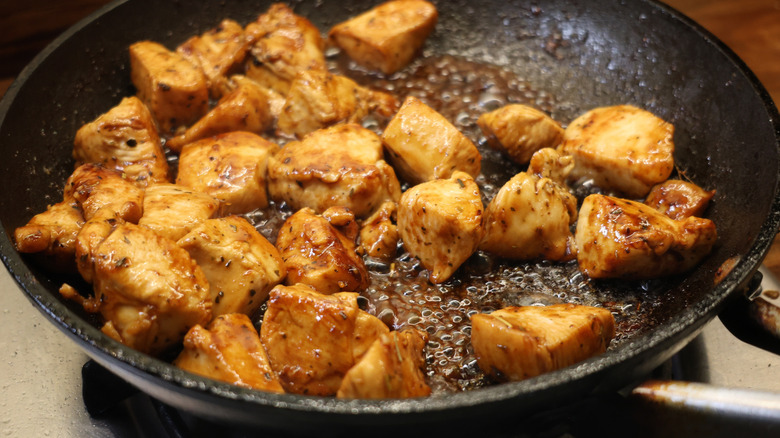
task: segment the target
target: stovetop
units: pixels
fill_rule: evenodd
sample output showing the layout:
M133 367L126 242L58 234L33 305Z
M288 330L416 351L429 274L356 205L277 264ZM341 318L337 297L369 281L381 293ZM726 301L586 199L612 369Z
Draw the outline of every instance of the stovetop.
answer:
M132 396L115 409L97 419L87 413L82 396L82 367L88 358L78 347L48 321L26 298L6 271L0 272L0 349L4 358L0 361L0 436L122 437L159 436L160 408L164 418L170 412L143 394ZM682 368L685 380L712 384L717 386L780 392L780 356L743 342L729 332L719 318L715 318L692 343L676 357L685 359ZM764 269L763 287L780 291L780 283ZM173 420L181 421L174 411ZM195 424L200 429L209 424Z

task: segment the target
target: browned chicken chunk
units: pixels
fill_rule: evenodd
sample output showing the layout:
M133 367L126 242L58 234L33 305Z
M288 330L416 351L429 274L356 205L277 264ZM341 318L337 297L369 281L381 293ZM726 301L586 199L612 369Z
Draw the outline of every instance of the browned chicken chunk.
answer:
M370 113L375 112L386 117L392 116L398 107L397 101L389 94L364 88L345 76L330 73L323 70L300 71L291 83L284 105L278 119L277 130L283 134L294 135L299 138L318 129L322 129L340 122L359 122Z
M109 215L117 217L123 220L135 223L139 220L143 212L144 189L138 187L131 182L123 178L118 171L107 169L97 164L85 164L76 168L66 182L64 193L64 199L74 198L83 210L84 219L89 220L97 216Z
M221 96L221 83L229 74L240 66L245 58L249 47L249 42L245 36L243 27L233 20L225 19L215 28L208 31L201 35L191 37L177 48L175 51L194 64L200 66L207 79L211 94L214 98Z
M135 182L143 188L150 184L169 182L169 168L154 121L147 107L136 97L124 98L117 106L90 123L83 125L76 133L74 143L73 156L77 164L98 163L109 169L114 169L124 173L125 178Z
M247 64L246 76L256 81L261 85L285 96L295 75L300 71L313 70L327 70L323 53L324 43L319 30L307 19L297 15L287 6L281 3L276 3L271 5L267 12L259 16L257 20L247 25L245 31L249 40L253 45L250 51L251 56Z
M260 86L249 81L245 81L239 85L232 91L222 97L213 109L191 126L182 134L170 139L166 144L173 152L180 152L184 145L204 138L233 131L245 131L259 134L271 127L273 121L266 95Z
M237 131L203 139L186 145L182 150L179 161L179 170L176 183L210 195L224 203L225 214L242 214L268 205L266 186L266 179L268 158L278 150L278 146L253 133Z
M582 202L576 231L577 257L580 269L583 273L593 278L651 278L684 272L696 265L711 251L717 237L715 224L708 219L692 217L681 220L674 220L647 205L638 202L601 195L590 195Z
M548 306L509 307L486 314L477 314L471 317L472 327L471 341L480 368L497 380L517 381L569 366L605 351L615 334L615 320L607 309L571 304L556 304Z
M517 104L510 104L480 116L477 121L489 145L495 149L505 152L513 161L519 164L527 164L535 152L546 147L556 148L563 139L564 131L560 124L543 112L528 106Z
M385 201L397 201L400 196L400 185L392 168L383 159L381 139L371 131L356 124L345 124L314 132L299 142L291 142L269 159L268 172L268 189L272 199L287 202L295 211L306 206L319 213L333 206L346 206L358 217L368 216Z
M668 180L653 187L645 200L645 204L650 206L673 219L678 220L693 216L702 217L710 202L716 191L707 191L693 183L680 180Z
M106 322L102 329L104 333L132 348L151 354L158 354L181 341L188 330L196 324L205 325L211 320L211 301L209 297L209 286L204 274L184 249L180 248L172 241L158 235L148 228L127 223L118 226L94 251L94 282L95 298L100 304L99 310Z
M291 285L298 283L310 285L320 292L326 294L342 291L358 292L364 290L369 284L368 272L362 259L356 252L354 237L344 236L327 218L316 215L311 209L305 208L289 217L281 227L277 237L276 246L284 260L287 271L285 283Z
M384 202L375 213L365 220L360 229L360 251L367 256L388 263L396 256L397 248L400 237L396 224L394 222L396 216L397 204L393 202Z
M409 96L383 132L383 141L388 150L390 159L399 175L407 181L413 184L439 179L449 178L455 171L463 171L475 178L481 171L481 157L475 145L440 114L413 96Z
M430 281L437 284L446 281L466 259L470 257L477 248L483 236L483 227L482 223L483 207L478 186L468 174L456 171L451 178L431 181L412 187L402 195L398 208L398 229L406 250L420 260L424 267L430 271Z
M200 325L193 326L184 338L184 348L174 362L175 366L190 372L240 386L265 391L280 393L284 392L278 378L271 368L265 349L256 330L247 316L243 314L219 315L205 328Z
M294 286L277 286L271 292L261 330L261 338L267 352L272 367L279 377L285 391L299 394L318 395L334 395L338 390L344 376L369 348L376 338L389 331L380 320L359 309L356 301L357 293L340 293L332 295L322 295L308 286L299 284Z
M562 187L566 187L566 182L570 174L574 167L574 160L572 156L566 155L562 155L557 149L549 148L542 148L533 154L530 161L527 172L542 178L548 178L557 183Z
M480 245L480 249L505 258L524 260L544 259L556 261L572 260L575 256L576 246L570 227L577 219L577 200L568 190L547 178L542 178L523 172L516 175L503 186L486 208L484 221L485 235Z
M424 0L394 0L382 4L358 16L336 25L329 31L329 38L359 64L386 74L391 74L403 68L412 60L434 28L439 14L434 5Z
M116 226L125 222L137 223L142 215L143 209L144 190L133 183L122 178L120 173L95 164L85 164L78 167L66 182L64 199L74 198L81 208L83 216L86 221L76 237L76 247L75 252L77 267L83 278L88 282L92 281L93 274L94 250L112 231Z
M14 232L14 240L16 248L20 253L36 254L37 261L53 272L76 273L75 255L76 251L76 238L85 222L79 204L71 198L49 206L47 210L34 216L27 224L18 228Z
M204 193L194 191L184 186L173 184L157 184L146 189L143 204L143 215L137 223L151 229L160 235L175 241L182 237L198 224L203 221L219 215L220 209L220 202L214 198Z
M422 369L425 363L423 352L427 338L426 334L413 329L397 332L392 332L384 334L374 341L371 347L366 353L346 374L337 392L337 398L356 398L373 399L423 397L431 394L431 389L426 383Z
M213 303L212 312L214 316L233 313L253 314L267 298L271 289L282 281L285 274L284 263L277 249L266 239L244 218L236 216L207 220L195 227L192 231L177 242L180 247L184 248L202 269L209 283Z
M149 41L141 41L130 46L131 81L138 91L138 96L147 106L157 122L162 133L171 133L177 127L191 125L208 111L208 83L204 73L180 54L170 51L160 44Z
M630 198L644 197L654 185L664 181L669 177L674 167L673 125L664 121L647 111L628 105L597 108L587 112L571 122L565 131L563 143L560 147L562 154L574 156L575 166L570 176L571 179L591 179L600 188L616 191Z

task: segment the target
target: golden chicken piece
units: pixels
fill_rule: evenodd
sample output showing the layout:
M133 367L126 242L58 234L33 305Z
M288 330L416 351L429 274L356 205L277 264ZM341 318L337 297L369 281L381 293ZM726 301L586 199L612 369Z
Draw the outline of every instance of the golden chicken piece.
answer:
M507 307L488 314L476 314L471 317L472 330L471 341L479 366L483 371L497 380L510 381L522 380L572 365L598 354L604 353L615 334L615 322L611 312L602 308L571 304L557 304L546 306Z
M187 126L195 122L207 112L209 107L207 79L203 72L180 54L170 51L160 44L149 41L142 41L130 45L131 81L137 90L138 96L147 106L156 120L161 131L166 134L181 126Z
M362 259L356 252L354 236L347 237L337 228L340 224L333 225L326 217L318 216L310 208L303 208L288 218L280 229L277 236L276 245L284 261L287 271L285 283L289 285L300 283L312 286L321 293L329 294L341 291L351 291L356 292L364 290L369 284L368 272Z
M440 114L413 96L409 96L396 114L391 120L383 133L382 139L389 153L391 163L403 179L413 184L439 179L449 178L455 171L463 171L474 177L479 175L481 167L481 156L475 145Z
M213 109L191 126L182 134L170 139L166 144L173 152L180 152L183 145L208 137L234 131L244 131L259 134L271 127L273 120L265 93L259 85L246 81L238 86L232 91L222 97Z
M237 131L207 138L185 145L181 152L179 160L179 170L176 183L210 195L224 203L225 214L242 214L268 205L266 181L268 158L278 151L278 146L253 133Z
M250 57L247 63L246 76L256 81L261 85L286 97L290 84L298 72L312 70L327 70L323 52L324 43L319 30L307 19L297 15L287 6L281 3L276 3L271 5L267 12L259 16L257 20L247 25L245 29L247 39L251 42Z
M137 223L142 215L143 209L144 190L133 183L122 178L120 173L114 170L106 169L100 165L90 163L79 166L67 180L64 193L64 199L75 199L82 211L85 222L76 236L75 251L76 262L78 271L87 282L91 282L93 275L94 250L113 230L116 226L125 222Z
M438 17L438 13L434 5L424 0L395 0L383 3L364 13L334 26L328 34L331 41L346 52L348 56L359 64L374 70L378 70L387 75L391 74L403 68L413 59L435 27Z
M580 209L576 233L577 257L580 269L586 275L592 278L623 278L646 279L685 272L700 262L711 250L717 239L716 227L712 220L692 217L681 220L674 220L647 205L633 201L601 195L590 195L584 200Z
M16 228L14 232L14 241L17 250L22 253L35 254L36 260L50 271L60 273L76 273L75 259L76 247L76 239L85 221L78 203L75 199L71 198L48 206L47 210L34 216L26 225Z
M123 98L119 104L93 121L82 126L75 135L73 156L77 164L98 163L109 169L119 170L125 177L142 187L155 183L163 183L169 181L169 166L152 116L147 107L136 97Z
M386 117L392 116L398 108L397 100L389 94L364 88L345 76L330 73L323 70L306 70L298 73L290 85L283 108L278 118L277 131L300 138L309 133L342 122L359 122L370 113L375 112Z
M262 85L255 81L243 75L232 75L229 79L223 82L222 89L222 94L227 94L233 91L240 86L248 86L255 87L265 95L265 99L267 103L272 121L277 120L283 109L285 102L285 97L279 93Z
M195 65L200 66L207 79L207 83L212 97L219 98L221 94L221 84L229 73L238 69L244 61L250 45L245 35L243 27L238 23L229 19L225 19L217 27L206 32L201 35L192 37L176 48L176 52L181 55Z
M350 398L373 399L422 397L431 394L431 389L426 383L422 369L425 363L423 349L427 341L427 335L415 329L411 329L398 332L391 332L383 335L376 339L368 351L346 374L337 392L337 398Z
M571 122L565 131L563 143L560 147L562 154L574 156L575 166L569 178L574 180L587 178L593 180L596 185L604 189L617 191L630 198L645 197L653 186L666 180L674 169L674 158L673 125L664 121L647 111L628 105L597 108L587 112Z
M186 187L174 184L157 184L146 189L143 204L143 215L139 220L137 224L151 229L158 234L175 241L187 234L190 230L203 221L219 215L220 209L220 202L214 198L204 193L194 191Z
M271 292L260 333L272 367L279 377L286 392L311 395L334 395L338 390L344 376L369 348L376 338L390 331L379 319L359 309L355 293L340 293L332 295L324 295L305 285L299 284L292 286L276 286Z
M213 316L234 313L253 314L267 298L271 289L282 281L285 274L284 263L281 256L275 247L257 231L252 224L242 217L232 216L224 218L207 220L199 224L176 243L186 250L203 271L210 285Z
M566 187L566 182L570 174L574 167L574 160L572 156L566 155L562 155L557 149L549 148L542 148L533 154L529 163L527 172L541 178L548 178L560 185L562 187Z
M384 202L375 213L365 220L360 230L360 251L367 256L388 263L395 257L397 250L397 245L400 238L398 230L394 220L397 209L397 204L393 202Z
M716 191L707 191L693 183L680 180L668 180L653 187L645 200L645 204L650 206L673 219L678 220L684 219L691 216L702 217L710 202Z
M122 220L135 223L141 218L143 211L144 190L126 179L117 171L106 168L98 164L88 163L77 167L66 182L64 193L64 199L76 199L83 211L83 215L86 220L90 220L97 216L115 216Z
M543 112L529 106L518 104L510 104L487 113L483 114L478 118L477 123L485 136L488 144L495 149L506 153L516 164L528 164L533 154L540 149L548 147L553 148L558 146L563 139L564 131L560 124Z
M268 160L268 190L272 199L286 202L295 210L306 207L320 213L332 206L346 206L358 217L368 216L385 201L397 201L400 197L400 185L391 166L384 161L381 140L374 132L355 124L345 124L314 132L298 142L291 142Z
M398 206L398 227L401 238L407 251L419 259L424 267L430 271L430 282L437 284L446 281L476 250L483 236L483 207L478 186L468 174L456 170L450 179L443 179L426 182L408 189L402 196Z
M173 364L178 367L190 372L240 386L269 392L284 393L278 378L272 369L258 333L247 316L243 314L229 314L215 317L207 328L197 325L193 326L184 338L184 348Z
M576 245L569 226L577 220L577 200L568 190L547 178L540 178L522 171L508 181L499 191L485 210L484 224L485 234L478 249L506 258L520 260L546 259L556 261L565 261L573 259L576 255Z
M204 274L184 249L179 247L172 241L156 234L151 229L128 223L120 225L94 249L94 280L95 300L101 304L99 309L106 322L102 329L105 334L130 347L149 354L155 355L180 342L188 330L196 324L205 325L210 321L212 304L209 295L209 286Z

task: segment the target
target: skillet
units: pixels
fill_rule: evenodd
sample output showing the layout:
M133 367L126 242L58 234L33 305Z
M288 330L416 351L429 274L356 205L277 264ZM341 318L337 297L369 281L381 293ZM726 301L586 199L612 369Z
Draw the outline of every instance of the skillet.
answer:
M629 103L649 110L675 125L676 160L680 172L700 185L718 191L707 215L719 227L719 245L700 266L668 284L668 290L654 301L655 310L644 331L604 354L566 369L524 381L416 400L354 401L261 393L187 374L162 361L129 349L101 334L92 322L56 292L64 278L44 272L14 250L9 233L61 196L61 186L74 167L70 154L75 130L135 91L130 86L126 48L133 42L149 38L173 48L188 36L206 31L228 16L245 25L268 7L269 2L197 2L197 7L177 1L129 0L112 3L70 29L48 47L22 73L0 103L0 148L6 167L0 178L0 221L5 232L0 235L0 252L6 265L32 303L96 361L155 398L195 414L249 425L302 432L321 431L322 425L363 426L438 424L525 414L593 394L614 391L643 376L685 345L726 303L728 298L745 287L767 252L780 222L778 183L780 118L769 96L746 66L712 35L664 5L650 1L457 1L438 2L439 24L426 45L426 54L449 54L500 65L557 98L552 117L566 123L585 110L602 105ZM291 2L296 12L310 19L322 30L370 6L362 1ZM717 285L715 278L724 263L734 266Z

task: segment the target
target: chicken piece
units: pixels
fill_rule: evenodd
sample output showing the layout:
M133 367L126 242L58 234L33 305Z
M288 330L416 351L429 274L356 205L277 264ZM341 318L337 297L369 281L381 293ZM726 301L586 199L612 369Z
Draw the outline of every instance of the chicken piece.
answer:
M483 236L483 207L478 186L470 176L463 172L455 171L450 179L436 180L420 184L409 189L402 195L398 208L398 227L401 238L407 251L418 258L426 269L430 271L430 282L437 284L446 281L475 251Z
M324 295L305 285L299 284L292 286L276 286L271 292L261 329L261 339L266 349L272 367L279 377L286 392L311 395L334 395L340 387L343 377L375 340L389 331L380 320L359 309L356 301L357 293L340 293L332 295Z
M92 282L94 257L94 250L113 230L116 226L125 222L137 223L142 215L144 191L133 183L122 178L117 171L103 168L99 165L90 163L79 166L69 178L65 185L64 199L75 199L82 211L85 222L76 236L75 249L76 262L78 271L87 282Z
M522 172L516 175L501 188L486 209L484 221L485 235L479 246L481 250L506 258L520 260L546 259L556 261L566 261L574 258L576 248L574 238L569 226L577 220L577 200L569 191L547 178L542 178Z
M571 304L556 304L547 306L507 307L488 314L476 314L471 317L472 330L471 341L480 368L495 379L513 381L521 380L566 367L605 352L615 333L615 322L611 312L602 308Z
M364 222L360 230L360 251L369 257L388 263L395 257L397 250L397 245L400 238L398 230L394 220L397 209L397 204L393 202L386 202L381 205L379 209Z
M214 316L233 313L253 314L267 298L271 289L282 281L285 274L284 263L277 249L266 239L244 218L236 216L208 220L201 223L176 243L184 248L203 270L211 288L212 312Z
M580 270L591 278L622 278L645 279L685 272L701 261L711 250L716 241L717 236L715 224L711 220L693 217L680 220L673 220L649 206L638 202L601 195L590 195L584 200L580 209L576 233L577 257Z
M49 206L47 210L34 216L27 224L14 230L14 240L16 248L20 253L34 254L38 262L51 271L59 273L76 273L75 259L76 245L76 238L85 222L79 206L75 199L71 198Z
M210 30L199 36L193 36L176 48L176 52L181 55L195 65L200 66L207 79L207 83L212 96L218 99L221 95L221 84L229 73L235 70L243 63L249 48L249 42L246 38L243 27L238 23L229 19L225 19L215 28Z
M253 44L250 50L250 57L245 75L265 87L285 96L293 79L299 71L316 70L327 70L323 52L324 43L319 30L307 19L297 15L287 6L281 3L276 3L271 5L267 12L259 16L257 20L247 25L245 29L248 40Z
M375 112L386 117L392 116L398 108L398 102L389 94L364 88L345 76L333 74L323 70L300 71L291 83L284 105L278 119L277 128L279 132L300 138L309 133L342 122L359 122L370 113Z
M168 134L178 127L187 126L195 122L207 112L209 107L207 79L203 72L180 54L170 51L160 44L149 41L142 41L130 45L131 81L137 90L138 96L147 106L157 122L161 132Z
M186 145L182 149L179 160L179 170L176 183L210 195L224 203L225 214L242 214L268 205L266 186L267 165L269 157L278 151L278 146L253 133L237 131L203 139Z
M143 207L144 190L125 179L118 171L107 169L100 165L88 163L77 167L67 181L64 191L64 199L75 199L82 209L84 218L90 220L96 217L112 216L128 222L137 223L142 215Z
M285 283L289 285L300 283L312 286L321 293L329 294L341 291L363 291L369 284L368 272L362 259L356 252L354 238L347 237L324 217L318 216L310 208L303 208L288 218L279 230L276 245L284 261L287 270Z
M560 124L543 112L528 106L517 104L510 104L479 116L477 123L486 138L488 144L495 149L506 153L514 162L522 165L529 163L533 154L540 149L548 147L557 147L563 139L564 131Z
M157 235L151 229L128 223L118 226L94 251L94 282L95 298L100 304L100 311L106 322L102 329L105 334L130 347L149 354L155 355L180 342L188 330L196 324L205 325L210 321L212 304L209 295L209 286L204 274L184 249L178 247L173 241Z
M262 85L251 79L242 75L233 75L227 81L223 82L222 93L226 94L234 90L240 86L246 85L255 87L263 92L269 108L270 116L272 120L277 120L283 109L285 101L285 97L279 93Z
M224 96L220 100L212 110L190 127L182 134L170 139L166 144L173 152L180 152L184 145L204 138L233 131L245 131L259 134L271 127L273 120L265 93L259 85L246 81Z
M549 148L542 148L533 154L529 163L528 172L541 178L548 178L560 185L562 187L566 187L566 182L574 166L574 160L572 156L566 155L562 155L557 149Z
M204 193L193 191L183 186L172 184L157 184L146 189L143 204L143 216L139 219L138 224L151 229L160 235L175 241L187 234L190 230L203 221L219 215L220 209L220 202L214 198Z
M306 207L320 213L332 206L347 206L357 217L366 217L385 201L397 201L400 197L400 185L392 168L383 159L381 139L371 131L356 124L345 124L314 132L299 142L291 142L268 160L268 191L273 200L286 202L295 210Z
M173 363L177 367L193 373L240 386L269 392L284 393L278 378L271 368L265 349L256 330L247 316L243 314L218 315L205 329L200 325L193 326L184 338L184 349Z
M710 202L716 191L707 191L700 187L692 183L680 180L668 180L653 187L647 197L645 203L673 219L678 220L684 219L691 216L702 217Z
M455 171L463 171L475 178L481 171L481 157L475 145L440 114L413 96L409 96L383 132L383 141L388 150L391 163L402 178L413 184L439 179L449 178Z
M425 363L423 355L423 349L427 341L427 336L422 332L412 329L399 332L390 332L376 339L369 350L346 374L337 393L337 397L344 398L378 399L391 398L406 398L427 396L431 393L431 389L425 382L424 374L421 370Z
M617 191L629 198L639 198L647 195L652 186L666 180L674 169L674 158L673 125L664 121L647 111L628 105L597 108L587 112L576 119L565 130L563 143L560 147L562 154L574 156L575 166L570 176L572 180L585 179L592 179L596 185L604 189Z
M119 104L93 121L82 126L75 135L73 156L77 164L98 163L109 169L114 169L123 173L125 177L142 187L155 183L163 183L169 181L169 166L152 116L147 107L136 97L123 98Z
M424 0L395 0L383 3L364 13L334 26L328 34L331 41L346 52L348 56L359 64L374 70L378 70L387 75L391 74L405 67L415 56L433 30L437 21L438 13L434 5Z

